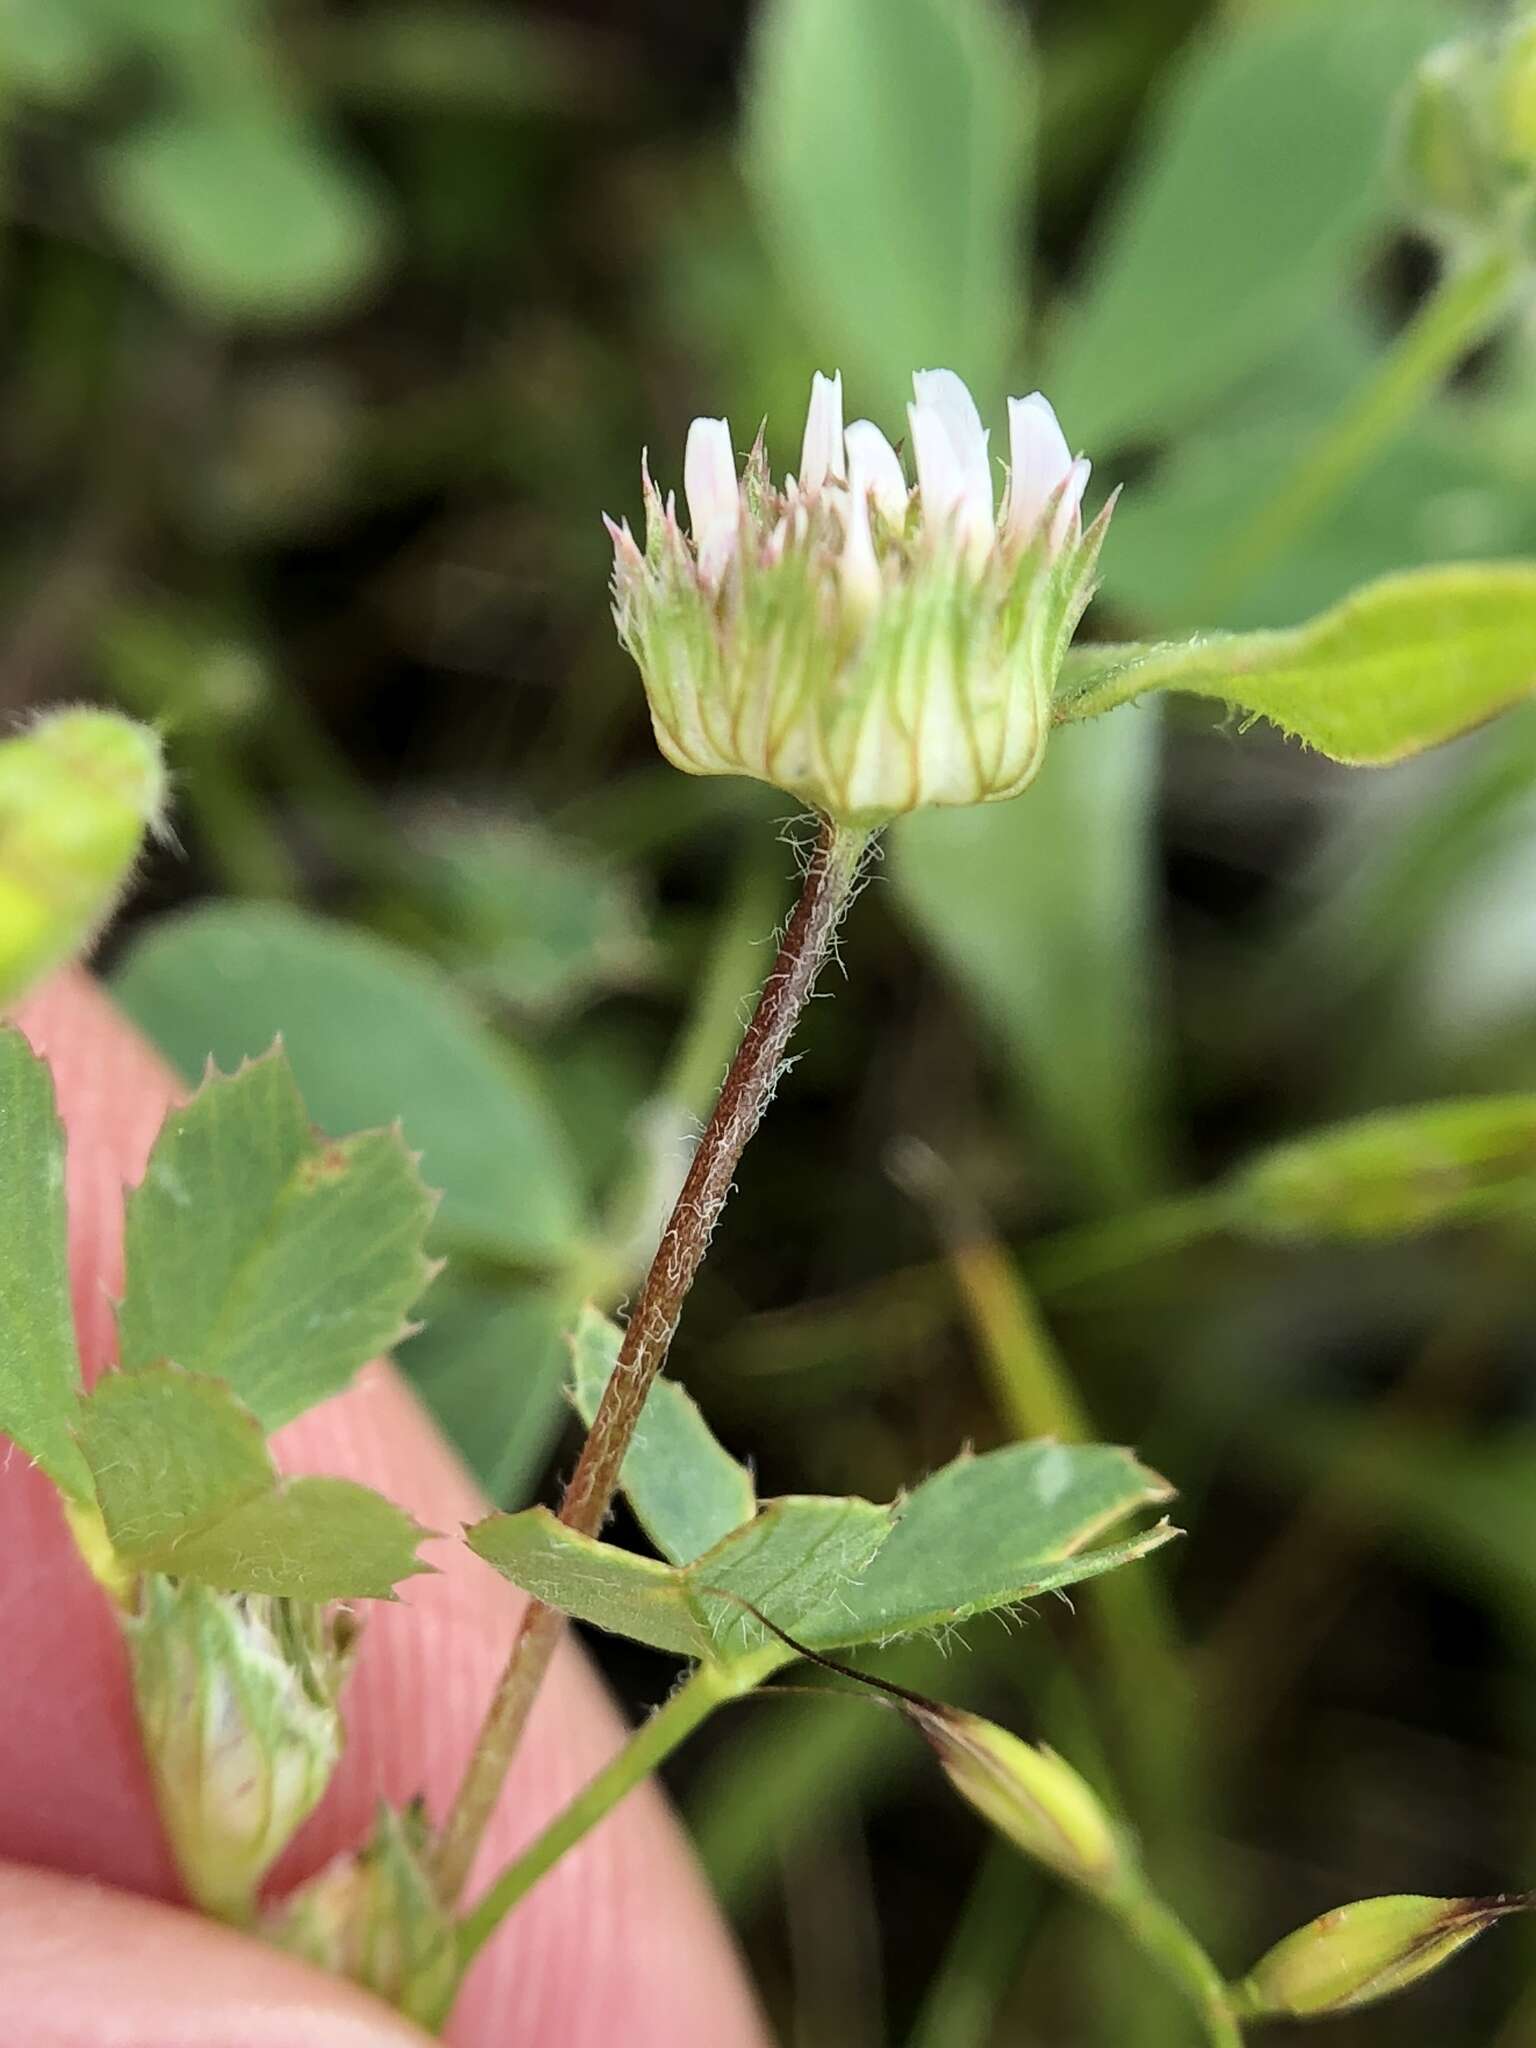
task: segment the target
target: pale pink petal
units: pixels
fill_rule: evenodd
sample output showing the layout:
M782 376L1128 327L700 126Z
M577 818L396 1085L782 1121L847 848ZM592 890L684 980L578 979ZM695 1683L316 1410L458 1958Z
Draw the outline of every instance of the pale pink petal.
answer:
M869 420L859 420L850 424L844 436L850 488L861 498L870 499L885 520L897 528L904 524L910 494L898 455L880 428Z
M740 500L735 458L728 422L724 419L696 418L690 426L685 452L684 483L692 536L701 572L710 584L718 582L735 550L739 536Z
M1010 472L1004 525L1010 538L1023 543L1033 535L1043 519L1052 498L1072 470L1072 455L1053 408L1042 393L1036 392L1022 399L1009 399Z
M843 447L843 397L840 371L829 378L819 371L814 374L802 445L800 489L814 492L829 480L842 481L845 475Z

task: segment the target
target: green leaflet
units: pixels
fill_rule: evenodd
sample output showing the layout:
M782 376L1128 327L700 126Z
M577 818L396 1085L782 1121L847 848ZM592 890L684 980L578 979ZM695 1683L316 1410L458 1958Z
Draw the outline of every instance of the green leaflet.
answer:
M127 1287L118 1315L123 1367L133 1373L164 1360L224 1380L270 1430L339 1390L363 1364L407 1334L406 1314L431 1277L422 1242L434 1204L397 1130L328 1141L313 1133L286 1058L275 1052L227 1078L213 1074L189 1104L169 1114L126 1212Z
M1518 1095L1452 1101L1378 1113L1270 1148L1241 1169L1224 1185L1222 1216L1231 1228L1259 1237L1293 1240L1406 1236L1445 1224L1469 1222L1536 1208L1536 1095Z
M80 1384L69 1287L64 1167L64 1135L57 1114L51 1074L16 1028L0 1028L0 1322L0 1425L73 1501L90 1499L91 1475L69 1431Z
M751 1475L718 1444L692 1397L676 1383L659 1377L651 1390L623 1466L621 1483L628 1502L652 1542L674 1565L687 1565L754 1516L758 1504ZM573 1341L573 1401L583 1421L589 1428L620 1347L621 1333L613 1322L591 1307L583 1310Z
M1152 646L1084 646L1068 654L1055 708L1058 720L1086 719L1156 690L1177 690L1220 700L1247 714L1264 718L1336 760L1359 766L1389 762L1426 749L1475 727L1536 690L1536 561L1436 567L1387 577L1369 585L1307 624L1290 630L1207 636L1190 642Z
M796 1634L814 1618L831 1612L893 1526L895 1510L858 1499L791 1496L764 1504L755 1518L685 1568L633 1555L566 1529L546 1507L487 1518L468 1532L469 1545L511 1581L547 1603L594 1625L694 1659L728 1658L762 1646L766 1634L740 1606L711 1592L739 1595Z
M0 1002L8 1002L50 969L84 950L111 912L130 875L145 833L159 824L164 803L165 775L159 741L150 730L116 714L91 710L72 710L45 716L21 734L0 742Z
M1123 1450L1035 1443L955 1460L903 1501L886 1508L855 1498L790 1497L763 1504L756 1516L685 1567L643 1558L567 1530L547 1508L488 1518L469 1532L470 1546L522 1589L580 1619L672 1652L701 1659L734 1657L763 1646L764 1632L728 1595L747 1601L808 1646L831 1649L935 1627L1084 1579L1145 1554L1173 1534L1164 1524L1117 1546L1086 1548L1131 1512L1167 1500L1168 1487Z
M94 1478L105 1528L117 1555L134 1569L163 1571L225 1591L323 1601L361 1597L388 1598L398 1580L426 1569L415 1557L424 1532L408 1515L368 1489L341 1478L281 1479L267 1454L257 1420L224 1385L163 1365L136 1373L110 1373L80 1405L79 1441Z
M897 1526L868 1569L850 1603L860 1631L839 1640L857 1641L960 1620L1091 1576L1144 1554L1174 1533L1161 1526L1121 1545L1097 1552L1086 1547L1136 1510L1166 1504L1173 1492L1164 1480L1117 1446L1061 1444L1039 1440L1005 1446L978 1456L963 1454L922 1483L901 1506Z

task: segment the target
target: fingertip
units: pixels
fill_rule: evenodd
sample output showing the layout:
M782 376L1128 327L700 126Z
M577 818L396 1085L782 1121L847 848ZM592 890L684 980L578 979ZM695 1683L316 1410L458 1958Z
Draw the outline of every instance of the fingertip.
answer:
M0 1865L0 1982L5 1988L6 2037L34 2048L273 2048L423 2048L428 2037L360 1989L197 1915L98 1885L16 1865Z

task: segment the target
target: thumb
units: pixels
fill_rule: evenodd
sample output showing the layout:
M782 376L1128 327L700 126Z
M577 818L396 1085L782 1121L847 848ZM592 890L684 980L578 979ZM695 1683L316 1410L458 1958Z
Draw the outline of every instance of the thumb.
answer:
M0 1865L0 1981L5 1987L6 2034L32 2048L248 2048L426 2048L426 2037L364 1992L193 1914L107 1888L18 1865Z

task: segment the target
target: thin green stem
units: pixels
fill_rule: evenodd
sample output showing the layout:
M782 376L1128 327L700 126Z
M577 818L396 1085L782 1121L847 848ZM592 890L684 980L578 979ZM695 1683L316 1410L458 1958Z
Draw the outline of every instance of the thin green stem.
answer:
M1183 1923L1160 1899L1140 1887L1105 1902L1132 1940L1169 1980L1178 1985L1201 2018L1209 2048L1242 2048L1243 2036L1221 1973Z
M1044 1239L1026 1254L1024 1264L1028 1281L1037 1293L1050 1298L1147 1260L1182 1249L1227 1227L1226 1192L1219 1187L1174 1197L1098 1223L1083 1225Z
M721 1705L746 1693L786 1659L784 1650L776 1644L727 1666L699 1666L612 1759L499 1877L459 1924L460 1965L465 1969L504 1919L549 1870L655 1770Z
M1367 381L1357 390L1210 564L1190 600L1191 616L1213 617L1335 503L1410 420L1458 362L1490 334L1504 314L1517 269L1512 255L1501 245L1472 262L1449 268L1439 285L1381 358Z
M652 1385L664 1364L685 1300L730 1193L742 1155L772 1097L793 1031L832 946L870 835L823 820L801 893L749 1024L726 1076L626 1327L617 1360L563 1498L559 1516L566 1526L588 1536L599 1533L618 1489L622 1464ZM457 1902L494 1810L561 1631L563 1616L536 1600L529 1603L456 1797L437 1842L434 1875L445 1904Z

